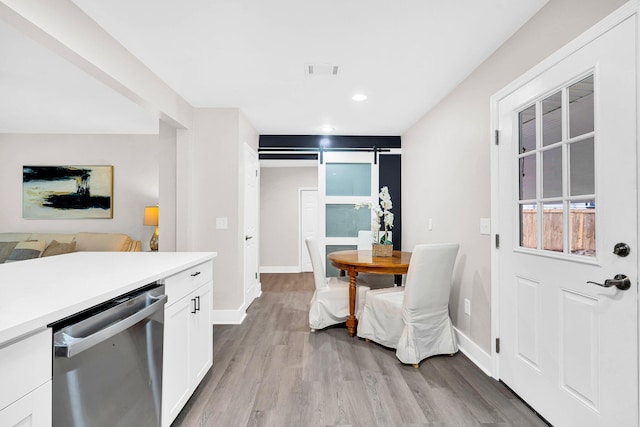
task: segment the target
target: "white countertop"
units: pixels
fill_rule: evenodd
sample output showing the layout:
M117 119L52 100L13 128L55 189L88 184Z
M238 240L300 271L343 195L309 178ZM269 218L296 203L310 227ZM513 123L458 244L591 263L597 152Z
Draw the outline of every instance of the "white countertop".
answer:
M71 254L0 264L0 347L9 342L42 329L48 324L155 281L167 277L218 256L215 252L77 252Z

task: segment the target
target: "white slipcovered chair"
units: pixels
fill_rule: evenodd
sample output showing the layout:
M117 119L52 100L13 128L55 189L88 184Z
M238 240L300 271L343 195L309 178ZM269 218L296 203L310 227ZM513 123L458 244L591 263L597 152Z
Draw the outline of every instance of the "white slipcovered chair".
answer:
M311 260L314 275L315 289L310 305L309 314L309 326L312 331L345 322L349 313L349 282L334 277L326 278L325 271L319 244L317 240L313 238L308 238L305 240ZM366 286L358 286L356 294L356 314L362 308L358 305L364 300L364 295L370 288Z
M458 244L424 244L416 246L412 254L405 286L399 287L367 291L364 307L358 314L357 336L396 349L396 355L402 363L413 364L416 368L421 360L434 355L457 353L457 345L448 309L453 269L459 246Z
M364 273L359 273L357 280L364 285L368 286L373 289L377 289L381 288L394 286L394 275L383 274L385 275ZM371 246L375 239L371 230L358 230L358 237L357 250L371 250L373 246ZM388 235L390 241L392 238L392 232L389 230Z

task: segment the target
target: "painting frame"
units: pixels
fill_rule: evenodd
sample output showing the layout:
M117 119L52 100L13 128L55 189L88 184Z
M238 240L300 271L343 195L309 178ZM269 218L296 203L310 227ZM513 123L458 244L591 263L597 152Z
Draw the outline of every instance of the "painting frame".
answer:
M24 219L45 219L49 220L68 219L113 219L113 195L114 169L113 165L23 165L22 170L22 215Z

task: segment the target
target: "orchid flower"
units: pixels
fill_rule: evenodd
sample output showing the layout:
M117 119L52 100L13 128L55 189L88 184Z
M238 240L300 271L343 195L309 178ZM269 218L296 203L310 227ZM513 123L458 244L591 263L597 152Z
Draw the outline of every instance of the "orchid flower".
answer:
M388 232L393 226L394 215L390 211L393 206L387 185L381 188L378 196L380 200L379 204L374 204L371 202L367 202L359 203L354 206L356 210L366 206L371 210L371 230L376 242L386 244L391 244L391 242L388 238ZM382 237L380 237L381 219L384 226L384 233Z

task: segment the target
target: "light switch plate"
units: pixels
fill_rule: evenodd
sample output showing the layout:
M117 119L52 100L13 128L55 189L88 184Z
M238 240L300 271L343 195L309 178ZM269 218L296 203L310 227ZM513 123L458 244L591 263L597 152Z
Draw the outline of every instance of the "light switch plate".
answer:
M216 218L216 229L228 229L228 218L226 217L222 217L220 218Z
M490 235L491 233L491 225L490 218L480 218L480 234L483 235Z

